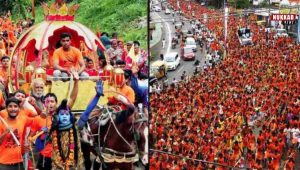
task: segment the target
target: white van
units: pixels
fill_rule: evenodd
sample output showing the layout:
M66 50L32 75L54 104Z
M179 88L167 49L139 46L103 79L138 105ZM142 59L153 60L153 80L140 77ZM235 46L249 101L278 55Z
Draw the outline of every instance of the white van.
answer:
M164 61L168 64L167 65L168 70L176 70L178 66L180 63L180 57L179 57L177 52L169 52L171 53L167 53L164 57Z
M196 42L194 38L191 37L187 37L186 39L185 46L187 48L192 48L195 53L197 50Z

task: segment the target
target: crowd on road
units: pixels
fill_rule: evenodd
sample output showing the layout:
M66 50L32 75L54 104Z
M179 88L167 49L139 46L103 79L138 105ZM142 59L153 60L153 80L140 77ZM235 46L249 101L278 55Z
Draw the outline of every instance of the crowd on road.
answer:
M173 77L172 74L167 76L168 80L154 81L150 83L150 93L155 92L160 93L161 90L170 84L175 84L181 81L187 81L191 75L195 75L199 74L203 70L205 70L209 67L214 67L221 61L223 56L223 52L218 43L216 43L214 33L209 30L206 25L202 24L197 20L188 20L183 16L175 8L170 10L170 14L164 14L167 16L172 17L173 23L174 28L175 26L175 31L171 41L172 47L174 49L176 49L178 44L179 53L178 54L180 57L180 63L185 67L188 62L182 62L182 60L189 61L195 61L188 64L187 70L183 69L182 74ZM163 9L168 8L166 3L161 3ZM164 61L164 55L160 53L160 60ZM160 9L158 5L152 7L153 9L156 7ZM163 37L162 46L165 42ZM158 76L156 77L159 79L162 77ZM191 68L193 70L189 70Z
M228 32L226 50L227 54L222 61L214 68L210 67L202 73L193 77L187 82L182 82L163 90L160 94L154 93L150 96L151 105L150 110L150 148L165 152L164 154L159 152L152 152L150 158L150 169L206 169L210 168L221 169L229 169L225 166L238 167L247 167L253 169L275 169L285 168L289 170L295 169L295 162L299 145L299 127L300 99L299 92L300 88L299 65L299 47L290 37L276 38L270 33L265 33L262 28L254 23L247 24L246 20L230 16L228 22ZM205 13L209 16L224 16L220 11L208 9L195 2L180 1L180 9L187 18L194 18L188 8L190 3L192 11L197 11L195 18L202 18L201 14ZM216 43L224 42L224 22L223 17L211 18L206 22L199 20L204 24L216 35ZM241 46L236 36L237 26L249 26L254 33L252 46ZM175 0L169 0L170 5L177 10L177 4ZM210 164L190 159L196 159L211 162ZM218 166L212 163L218 163L224 166Z

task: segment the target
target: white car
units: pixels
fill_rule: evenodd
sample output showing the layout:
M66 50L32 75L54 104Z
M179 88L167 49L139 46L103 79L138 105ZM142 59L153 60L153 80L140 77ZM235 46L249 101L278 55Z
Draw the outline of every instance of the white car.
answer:
M162 9L158 6L154 6L153 5L152 10L156 12L160 12L161 10Z
M276 29L276 33L275 38L280 37L288 37L288 35L286 29Z
M187 37L186 40L185 44L185 48L192 48L195 53L197 50L196 42L194 38L190 37Z
M167 69L170 70L176 70L180 63L180 58L177 52L169 52L171 53L167 53L164 58L164 60L167 64Z
M166 7L165 14L171 14L171 10L167 8Z
M240 28L237 33L238 38L241 45L252 45L253 43L252 39L253 35L253 34L250 29L246 28Z

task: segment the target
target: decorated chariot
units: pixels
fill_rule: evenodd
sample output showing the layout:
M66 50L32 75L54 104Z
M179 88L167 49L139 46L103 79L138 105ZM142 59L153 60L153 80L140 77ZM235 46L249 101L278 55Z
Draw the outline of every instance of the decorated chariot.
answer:
M98 60L97 49L105 53L105 48L97 35L88 28L74 20L76 11L79 7L79 5L74 5L69 8L66 4L60 5L54 2L51 6L43 5L45 20L32 26L24 33L20 37L14 47L10 55L9 80L9 92L13 92L18 89L24 89L27 93L30 89L30 84L34 78L42 78L46 83L46 92L52 92L56 94L59 102L63 99L68 98L72 89L72 80L67 82L59 81L54 81L53 76L54 67L53 66L53 52L56 49L60 39L60 34L64 33L68 33L72 36L71 45L77 48L82 52L83 56L89 56L89 58L93 60L96 69L99 65ZM105 91L108 92L111 87L115 87L124 80L123 70L119 68L115 69L109 64L104 69L102 76L90 76L88 80L83 80L79 82L79 86L78 99L73 107L73 110L78 111L84 110L89 101L80 99L90 99L96 92L90 88L95 86L95 80L100 78L105 81ZM107 103L107 98L103 98L99 101L103 104ZM106 58L108 64L109 60L107 54ZM106 96L110 96L114 94L106 94Z

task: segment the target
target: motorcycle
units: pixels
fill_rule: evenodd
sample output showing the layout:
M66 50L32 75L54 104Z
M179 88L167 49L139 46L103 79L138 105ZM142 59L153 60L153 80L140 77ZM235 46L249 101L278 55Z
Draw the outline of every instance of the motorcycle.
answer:
M197 75L200 71L200 65L198 66L196 66L193 72L194 75Z
M172 48L173 49L175 49L178 42L178 40L174 37L173 37L171 42Z
M172 41L172 49L175 49L176 47L176 42Z
M181 76L181 81L185 80L186 76L186 72L184 71Z
M194 64L194 66L198 66L200 63L199 59L198 61L197 59Z
M163 82L163 89L169 88L168 87L168 83L169 85L168 80L169 79L165 79Z

